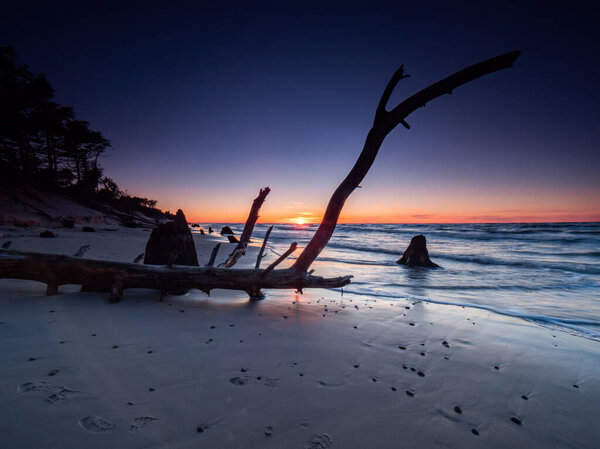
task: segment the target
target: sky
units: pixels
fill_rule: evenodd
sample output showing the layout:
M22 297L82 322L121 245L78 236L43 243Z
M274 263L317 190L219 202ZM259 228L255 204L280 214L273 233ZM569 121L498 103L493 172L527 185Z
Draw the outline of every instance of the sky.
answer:
M156 199L161 210L183 210L190 222L243 222L261 186L273 189L262 208L260 222L318 222L333 192L355 162L373 121L375 109L388 79L402 63L410 78L401 81L390 101L390 107L423 88L473 63L513 50L523 51L514 67L479 78L409 115L410 131L400 126L388 135L370 172L346 203L339 222L479 222L600 221L600 126L598 118L600 66L600 15L592 2L482 2L401 1L387 2L336 3L284 2L16 2L3 6L0 16L0 45L10 45L34 73L44 72L55 89L57 101L74 107L76 115L112 141L114 147L100 160L106 174L131 194Z

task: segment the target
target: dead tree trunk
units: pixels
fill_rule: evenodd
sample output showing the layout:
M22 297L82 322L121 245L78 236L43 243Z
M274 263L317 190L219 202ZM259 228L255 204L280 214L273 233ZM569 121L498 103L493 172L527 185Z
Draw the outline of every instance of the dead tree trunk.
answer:
M59 286L67 284L86 284L101 287L100 290L111 292L111 301L119 300L123 290L130 288L150 288L165 291L173 291L181 289L199 289L209 294L212 289L227 289L244 291L254 298L261 288L278 289L328 288L341 287L350 283L351 276L328 278L301 273L288 269L277 270L235 269L217 268L211 267L159 266L76 258L68 256L0 250L0 278L32 280L47 283L47 295L56 295Z
M350 172L332 195L321 223L314 236L299 256L293 267L296 271L306 272L328 242L334 231L341 211L347 198L359 185L372 165L381 145L387 134L391 131L400 123L407 128L410 128L405 119L408 115L428 102L444 94L450 94L454 89L479 77L511 66L520 54L520 51L513 51L481 62L464 69L424 89L407 99L390 111L386 110L387 103L395 87L400 80L407 77L402 65L392 77L385 89L377 108L373 126L369 132L361 154Z
M253 232L254 226L259 216L258 214L261 207L270 191L270 187L266 187L260 190L259 195L254 200L248 217L238 244L224 263L219 266L225 268L230 268L235 265L245 252L245 250L250 241Z
M405 265L409 267L422 267L435 268L440 267L430 259L426 243L426 237L423 235L415 235L411 240L409 245L401 257L397 262L399 264Z

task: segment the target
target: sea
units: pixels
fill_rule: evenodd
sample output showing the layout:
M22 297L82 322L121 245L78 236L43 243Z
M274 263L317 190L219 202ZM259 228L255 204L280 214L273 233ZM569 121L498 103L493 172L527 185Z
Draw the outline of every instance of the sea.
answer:
M522 319L584 338L600 341L600 223L512 223L508 224L339 224L330 241L313 266L316 275L329 276L353 275L352 283L343 288L343 294L394 301L407 299L481 309ZM269 254L262 266L265 266L288 248L291 242L298 242L297 256L312 237L318 225L275 224L266 248ZM441 268L409 268L397 263L412 237L419 234L425 235L430 256ZM252 240L259 244L270 224L256 224ZM241 233L244 224L230 225L235 234ZM218 233L222 224L211 224Z

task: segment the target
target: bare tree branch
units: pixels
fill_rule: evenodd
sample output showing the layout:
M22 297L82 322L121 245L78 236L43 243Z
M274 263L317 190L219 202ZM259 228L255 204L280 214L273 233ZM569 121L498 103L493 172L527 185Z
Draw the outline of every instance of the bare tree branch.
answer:
M399 80L405 77L403 67L399 68L390 80L383 94L378 106L373 125L367 136L363 149L357 161L349 173L332 195L320 225L312 239L302 252L293 266L298 272L306 272L311 265L325 247L334 231L341 211L348 197L362 181L373 163L381 145L387 134L400 123L408 127L405 118L416 109L423 106L428 102L444 94L451 93L453 89L487 74L510 67L520 54L520 51L513 51L484 61L466 68L426 88L404 101L389 112L384 108Z
M293 242L287 250L280 257L267 267L261 275L261 276L265 276L278 265L296 250L297 246L297 242Z
M263 254L269 237L271 232L273 228L272 224L268 229L263 240L263 242L260 250L256 260L255 269L259 269L262 259L264 256Z
M208 267L212 267L214 264L216 257L221 245L221 243L217 243L213 249L209 260L206 266Z
M266 187L260 190L259 195L254 200L248 217L246 222L239 242L236 247L228 257L228 259L219 267L230 268L235 265L245 252L245 250L250 241L255 224L259 216L258 213L266 197L270 191L270 187Z

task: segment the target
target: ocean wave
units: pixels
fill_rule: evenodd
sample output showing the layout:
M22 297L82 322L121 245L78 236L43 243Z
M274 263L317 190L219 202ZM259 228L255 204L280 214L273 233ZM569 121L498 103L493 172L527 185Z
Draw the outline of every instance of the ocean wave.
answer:
M449 239L453 240L458 239L481 241L508 240L533 241L543 240L558 243L577 243L595 240L600 233L600 229L585 229L549 228L540 227L519 229L503 229L499 227L487 228L483 226L463 225L462 229L458 227L438 226L427 225L406 227L389 225L338 225L335 233L359 233L363 234L370 233L378 233L404 237L408 239L416 234L424 234L430 238Z
M463 255L436 254L434 258L484 265L494 265L501 266L518 267L530 269L557 270L577 273L582 274L600 274L600 267L595 264L574 264L569 262L559 263L538 262L500 259L496 258L483 256Z
M513 252L517 254L525 254L543 256L552 256L581 257L600 257L600 251L546 251L524 250L514 250Z
M385 248L369 247L365 247L357 245L339 244L341 243L330 242L327 246L328 248L339 249L345 249L355 251L376 253L379 254L386 254L393 255L399 257L402 255L403 251L387 249Z
M579 263L575 264L571 262L558 263L501 259L485 256L465 255L437 253L431 257L435 259L446 260L483 265L492 265L524 268L529 269L558 270L583 274L600 274L600 267L596 264L583 264ZM393 250L384 248L368 247L335 243L329 243L328 248L337 249L391 255L398 257L402 256L402 251ZM359 264L356 260L352 261L340 258L330 258L330 261L344 263ZM383 263L379 261L373 261L365 264L373 265L394 266L396 263Z
M469 303L464 303L438 300L427 297L417 296L408 294L404 295L394 295L383 293L357 291L345 288L343 294L353 294L363 296L371 296L394 299L415 299L420 301L443 305L454 306L478 309L490 311L497 314L521 319L543 325L552 325L572 331L575 331L577 336L582 336L589 339L600 341L600 331L581 326L589 326L600 327L600 321L577 318L564 318L538 314L533 314L526 311L518 311L496 307L489 305Z
M381 266L397 266L397 263L394 261L385 262L375 261L356 259L345 259L329 257L323 257L319 256L318 261L321 262L330 262L346 264L355 265Z
M482 285L419 285L396 283L391 283L381 284L381 287L410 288L418 288L426 290L444 290L460 292L463 291L512 291L531 292L549 290L577 290L586 289L592 287L598 287L600 284L589 282L577 282L579 283L567 284L563 283L557 284L529 285L504 284Z

